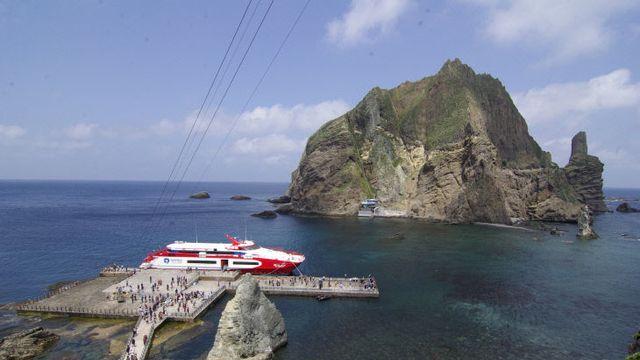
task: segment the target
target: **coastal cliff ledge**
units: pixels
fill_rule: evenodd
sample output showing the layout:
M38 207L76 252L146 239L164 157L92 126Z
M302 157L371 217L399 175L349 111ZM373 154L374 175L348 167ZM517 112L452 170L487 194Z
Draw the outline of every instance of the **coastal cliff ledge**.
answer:
M445 62L437 74L414 82L405 82L392 89L373 88L350 112L326 123L309 138L297 169L293 173L287 196L291 198L290 213L329 215L355 215L363 198L377 198L384 208L431 221L453 223L486 222L507 224L529 220L576 222L584 203L594 212L606 211L602 191L602 177L603 165L598 158L587 153L586 133L580 131L573 140L571 160L564 169L552 162L550 154L542 150L528 132L528 127L502 83L488 74L476 74L470 67L456 59Z

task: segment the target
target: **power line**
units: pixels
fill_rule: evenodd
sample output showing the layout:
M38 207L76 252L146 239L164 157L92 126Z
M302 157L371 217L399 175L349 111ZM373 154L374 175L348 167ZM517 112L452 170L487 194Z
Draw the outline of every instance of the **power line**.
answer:
M149 225L157 213L160 204L170 182L176 170L195 127L196 124L208 99L212 89L217 79L221 69L237 36L239 30L253 1L254 0L250 0L245 8L241 18L227 47L224 56L217 69L198 112L196 118L190 128L187 136L172 167L168 178L165 182L162 189L161 194L154 207L150 220L145 227L141 235L140 240L144 240L144 237L149 229Z
M206 174L210 168L225 142L228 140L229 136L236 126L240 118L251 102L265 78L278 57L296 26L304 13L311 0L307 0L283 39L280 44L278 49L271 59L261 77L253 89L250 95L247 99L242 108L234 120L231 127L226 134L216 151L199 178L198 182L202 182Z
M244 62L263 24L273 5L274 0L271 0L268 6L243 55L233 74L233 75L216 107L216 108L199 140L197 145L183 172L181 177L174 189L160 218L160 222L164 217L168 209L188 171L192 163L218 112L236 78L238 73Z

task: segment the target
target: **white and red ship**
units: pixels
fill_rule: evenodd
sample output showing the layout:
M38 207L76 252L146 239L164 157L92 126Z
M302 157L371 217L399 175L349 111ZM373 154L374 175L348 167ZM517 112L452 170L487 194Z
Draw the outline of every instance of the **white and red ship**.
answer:
M267 274L289 274L306 259L304 255L294 252L260 247L252 241L245 240L241 241L229 235L225 235L231 243L206 243L177 241L160 250L149 254L140 266L142 268L173 269L181 269L238 270L244 272Z

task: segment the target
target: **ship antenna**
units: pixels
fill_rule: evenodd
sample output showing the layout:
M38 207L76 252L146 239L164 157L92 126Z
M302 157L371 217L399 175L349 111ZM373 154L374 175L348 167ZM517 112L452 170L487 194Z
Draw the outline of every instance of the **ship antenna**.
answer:
M247 223L245 218L245 234L244 239L247 240Z
M195 225L195 239L196 241L194 242L198 243L198 233L197 226L197 222L193 225Z

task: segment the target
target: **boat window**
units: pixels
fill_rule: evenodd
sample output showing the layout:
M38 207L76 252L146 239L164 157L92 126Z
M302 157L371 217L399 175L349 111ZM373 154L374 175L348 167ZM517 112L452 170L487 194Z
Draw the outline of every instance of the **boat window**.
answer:
M259 262L253 261L233 261L233 264L236 265L259 265Z
M217 263L217 260L187 260L187 263L192 263L209 264L213 264Z

